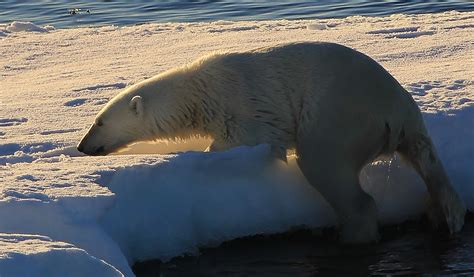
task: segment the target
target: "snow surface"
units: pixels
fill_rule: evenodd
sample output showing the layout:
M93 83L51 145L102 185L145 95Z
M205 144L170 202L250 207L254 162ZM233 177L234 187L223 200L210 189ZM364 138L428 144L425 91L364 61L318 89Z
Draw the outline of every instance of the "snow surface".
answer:
M47 237L38 235L0 234L0 268L2 276L105 276L123 276L123 274L109 264L90 255L85 251L65 242L56 242Z
M197 150L206 148L204 140L183 145L141 143L125 153L104 157L86 157L76 151L75 146L101 107L124 87L215 50L242 50L291 41L330 41L344 44L366 53L382 64L411 92L423 111L428 126L451 180L470 210L474 211L474 104L473 90L474 62L474 12L448 12L423 15L394 15L387 17L350 17L342 19L190 23L166 23L119 27L114 26L72 29L57 29L18 22L0 26L0 275L63 275L67 272L82 275L133 275L130 267L135 261L155 258L165 260L184 254L198 254L198 247L216 245L224 241L247 235L280 232L305 225L310 227L329 226L335 223L334 213L317 192L303 180L291 159L289 167L269 162L268 146L242 147L221 153L190 152L168 155L157 154L192 148ZM368 165L360 175L364 188L376 198L381 223L395 223L419 216L423 212L427 195L423 183L413 170L395 158ZM134 153L152 153L147 155L130 155Z
M38 32L46 32L56 29L52 26L46 26L42 27L29 22L13 21L10 25L6 27L6 31L11 32L19 32L23 31Z

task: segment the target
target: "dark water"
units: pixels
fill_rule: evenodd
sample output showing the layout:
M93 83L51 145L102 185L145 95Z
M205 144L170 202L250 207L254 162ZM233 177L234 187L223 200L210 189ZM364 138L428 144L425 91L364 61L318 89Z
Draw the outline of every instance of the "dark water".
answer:
M472 216L467 221L462 233L453 237L434 231L423 221L382 228L382 241L378 244L362 246L342 246L332 237L335 231L330 231L323 235L315 235L308 231L302 231L280 235L255 237L228 242L219 247L202 250L202 255L198 257L177 258L166 264L151 261L134 265L134 270L137 276L294 276L364 276L409 275L413 276L426 275L430 276L447 275L455 275L474 276L474 220Z
M379 1L357 0L348 1L334 0L312 1L291 1L287 0L267 1L250 1L246 0L228 1L201 1L197 0L177 1L149 1L141 0L137 1L117 0L87 1L71 1L61 0L57 1L41 0L36 1L8 0L0 0L0 23L8 23L15 20L24 21L31 21L40 25L50 24L58 28L94 25L104 25L109 24L120 25L137 24L147 22L184 22L222 20L295 19L303 19L337 17L343 17L353 15L369 15L373 16L386 15L397 13L430 13L453 10L462 11L474 11L474 1L470 0L440 1L422 1L418 0L410 1ZM68 10L75 8L80 9L73 15L69 14Z

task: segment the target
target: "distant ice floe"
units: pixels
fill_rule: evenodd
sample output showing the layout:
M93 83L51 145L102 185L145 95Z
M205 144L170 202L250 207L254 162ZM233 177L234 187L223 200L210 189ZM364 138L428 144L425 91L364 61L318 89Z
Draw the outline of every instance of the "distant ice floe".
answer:
M48 25L43 27L37 25L30 22L14 21L8 26L6 28L7 31L12 32L28 31L33 32L46 32L51 31L56 29L52 26Z
M54 26L49 25L45 26L40 26L35 24L31 22L15 21L14 21L8 25L1 26L4 28L0 28L0 37L6 37L9 33L20 32L38 32L43 33L55 30Z

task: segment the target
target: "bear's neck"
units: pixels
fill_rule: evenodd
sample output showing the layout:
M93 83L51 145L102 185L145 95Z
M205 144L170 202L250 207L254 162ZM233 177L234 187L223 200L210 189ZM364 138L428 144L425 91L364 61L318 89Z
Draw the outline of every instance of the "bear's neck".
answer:
M152 135L154 140L167 140L178 141L196 137L209 137L207 130L206 125L210 120L210 114L206 110L205 105L202 104L203 100L202 90L205 84L199 82L199 78L195 78L194 74L175 72L179 76L173 76L173 78L167 79L169 89L171 90L167 96L169 101L165 107L161 107L159 102L151 105L162 108L157 109L152 109L151 119L153 132ZM155 81L160 82L160 80Z

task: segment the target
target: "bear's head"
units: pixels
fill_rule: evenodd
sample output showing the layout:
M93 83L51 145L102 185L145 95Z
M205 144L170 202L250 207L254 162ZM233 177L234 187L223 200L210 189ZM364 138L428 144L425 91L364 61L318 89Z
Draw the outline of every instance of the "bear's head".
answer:
M77 149L85 154L97 156L100 155L106 155L119 150L136 141L142 140L146 137L143 124L144 120L144 108L142 96L125 93L111 100L99 113L96 117L95 121L78 145Z

